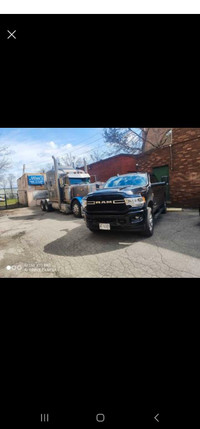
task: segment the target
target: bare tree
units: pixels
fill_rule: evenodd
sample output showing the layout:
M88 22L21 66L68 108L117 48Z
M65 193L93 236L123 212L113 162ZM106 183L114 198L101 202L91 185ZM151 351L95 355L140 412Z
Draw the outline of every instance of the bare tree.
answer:
M46 172L52 170L53 165L49 163L47 164L46 165L44 168L45 171L43 172Z
M105 142L109 144L109 146L114 148L114 153L117 154L123 151L125 153L137 154L141 152L143 147L145 136L145 132L143 129L119 128L107 128L109 129L104 129L103 135Z
M71 152L69 154L68 152L65 156L59 157L59 159L58 163L61 165L65 166L70 167L74 166L75 158L76 157L72 155Z
M103 151L103 152L98 149L94 150L90 155L90 158L88 159L88 163L91 162L97 162L105 158L106 157L110 157L108 156L112 155L113 151L111 152L107 151Z
M8 148L5 146L0 146L0 171L3 172L10 167L10 163L7 157L9 154Z
M7 178L6 177L2 175L1 177L0 175L0 184L3 188L4 190L4 194L6 190L7 181Z
M83 168L84 164L84 158L83 157L79 157L76 159L75 166L77 168Z
M13 195L13 185L15 178L16 177L12 174L9 174L8 177L8 182L10 187L11 193L11 199Z
M47 171L46 168L43 168L39 169L37 173L45 173Z
M149 147L152 147L150 146L157 148L163 146L167 143L171 142L172 134L172 129L168 128L149 128L147 134L146 138L146 142L147 142Z
M150 148L157 148L166 144L171 138L171 129L153 128L109 128L104 130L103 136L104 136L105 142L114 147L115 153L124 152L124 153L137 154L141 153L144 149L147 142Z
M77 157L75 156L71 153L69 153L64 156L59 158L60 165L63 166L68 167L79 168L84 165L84 161L83 157Z

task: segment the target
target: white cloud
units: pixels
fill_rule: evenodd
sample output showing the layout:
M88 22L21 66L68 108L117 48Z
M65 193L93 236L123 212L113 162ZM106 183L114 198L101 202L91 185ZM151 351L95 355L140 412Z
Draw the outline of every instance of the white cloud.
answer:
M3 145L8 147L11 155L9 156L12 166L6 174L12 173L17 178L21 177L24 163L26 167L26 172L32 173L37 172L41 169L53 164L52 155L59 158L64 157L68 154L73 156L77 159L80 157L89 157L92 148L96 146L96 142L93 144L85 142L78 144L73 144L69 141L64 143L60 141L58 136L58 140L46 140L29 136L27 138L27 131L25 134L23 129L8 130L8 132L0 134L0 146Z
M4 145L8 147L10 153L9 157L11 162L12 167L9 169L8 174L11 173L15 175L18 179L22 174L23 164L26 164L26 172L36 172L42 168L46 167L47 164L52 163L52 155L57 155L58 150L57 145L53 141L47 142L37 140L25 139L20 140L20 138L16 137L11 137L0 137L0 145Z
M47 165L52 164L52 156L60 157L69 153L70 153L74 146L70 142L59 146L53 141L44 141L36 139L34 140L30 138L28 139L20 136L20 132L18 136L18 134L10 132L8 135L0 137L0 145L7 146L10 153L9 157L11 162L11 167L8 172L8 174L11 173L15 175L16 179L22 175L24 163L26 167L26 172L36 172L43 168L47 168Z
M57 147L56 143L54 141L50 141L52 142L49 142L49 146L54 149L58 148Z

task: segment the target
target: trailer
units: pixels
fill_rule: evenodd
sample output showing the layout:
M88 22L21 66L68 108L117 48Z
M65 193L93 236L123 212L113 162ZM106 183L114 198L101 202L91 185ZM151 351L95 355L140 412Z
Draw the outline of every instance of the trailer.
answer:
M84 196L91 192L94 192L97 188L96 184L90 182L90 175L86 172L82 170L71 167L62 167L53 156L54 165L52 169L46 173L46 185L48 192L48 198L42 199L40 205L42 210L45 211L59 210L59 211L67 214L69 213L73 213L75 217L82 217L82 200Z

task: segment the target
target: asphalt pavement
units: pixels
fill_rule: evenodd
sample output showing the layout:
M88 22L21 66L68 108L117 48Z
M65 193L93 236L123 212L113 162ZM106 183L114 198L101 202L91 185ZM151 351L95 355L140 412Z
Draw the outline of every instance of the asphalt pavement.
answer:
M15 277L36 277L111 278L129 277L134 278L180 278L200 277L200 218L197 210L185 210L181 212L169 212L164 215L159 216L155 223L154 235L146 239L141 233L102 231L95 234L87 229L83 218L77 219L72 215L66 215L59 212L42 212L39 207L33 208L25 208L0 211L0 278Z

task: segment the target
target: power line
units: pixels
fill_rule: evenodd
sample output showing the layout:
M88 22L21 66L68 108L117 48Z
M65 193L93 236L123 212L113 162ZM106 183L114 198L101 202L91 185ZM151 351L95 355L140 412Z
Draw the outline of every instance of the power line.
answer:
M83 154L83 152L80 154L79 155L80 157L83 156L88 153L93 151L94 150L99 147L99 143L98 145L96 145L92 148L87 151L86 150ZM71 152L73 153L80 150L84 147L86 147L90 144L92 144L96 142L96 141L100 141L102 138L102 137L92 142L87 145L85 145L82 147L78 149L72 150ZM49 158L48 160L44 161L43 163L36 161L32 163L26 164L28 167L28 165L37 164L37 165L44 164L48 162L50 162ZM69 154L69 152L64 152L61 156ZM126 132L125 132L124 135L128 133ZM56 154L55 154L56 156L58 155Z
M42 162L36 161L35 161L31 163L26 163L26 167L30 166L31 165L36 165L34 164L38 165L38 167L39 169L41 165L44 165L50 162L50 159L46 159L46 160ZM99 147L99 145L96 145L96 146L89 150L85 152L80 154L80 158L82 155L84 158L84 155L90 152Z
M99 137L101 138L95 140L91 142L86 145L83 145L78 148L74 149L71 150L72 154L75 152L82 150L85 147L89 147L87 146L93 144L96 142L102 140L102 137ZM42 164L44 165L45 164L49 162L50 162L50 158L47 158L46 158L43 162L35 161L31 163L26 163L27 167L29 165L33 165L37 164L38 166ZM88 153L93 151L94 150L99 147L99 143L98 145L96 145L90 149L84 152L85 153L81 152L79 155L80 157L83 156ZM67 155L71 152L70 151L62 153L63 154L58 154L58 150L56 154L56 156L62 156ZM127 131L126 131L122 134L125 135L127 134ZM99 133L95 134L98 135ZM138 134L136 133L135 133L136 135ZM132 129L131 131L133 132ZM61 147L60 149L62 149ZM50 155L48 156L50 157Z
M82 140L77 144L79 144L87 140L89 140L94 137L98 135L100 132L97 133L89 137Z
M46 163L50 162L50 158L47 159L42 162L38 161L35 161L31 163L26 163L26 166L33 165L37 164L39 168L40 165L48 164ZM96 146L89 150L83 153L83 151L80 155L80 157L85 155L85 154L90 152L99 147L99 145L96 145Z
M73 151L73 153L81 150L85 147L89 147L87 146L93 144L96 142L102 140L102 137L99 137L101 138L95 140L91 142L86 145L83 145L78 148L74 149L71 150L72 153ZM50 159L48 158L44 158L46 159L42 162L34 161L30 163L26 163L26 165L41 164L43 164L50 161ZM59 155L61 156L69 154L70 150L68 152L65 152L60 155L59 153L58 155L58 150L55 155L57 156ZM96 135L100 134L98 133L94 134ZM61 147L59 150L60 150L63 148ZM93 147L95 148L98 146ZM94 148L90 149L93 150L93 149ZM80 157L82 155L81 153ZM49 157L51 156L50 154Z
M89 145L84 145L79 148L75 149L71 151L73 153L80 150L81 149L83 149L83 147L87 147L87 146L96 142L97 141L103 140L102 139L102 137L90 143L87 144ZM86 153L90 152L99 146L100 145L95 145L97 146L93 146L95 147L85 152L84 153L84 154L79 154L81 155L80 156L82 155L83 156ZM135 132L131 129L130 130L130 131L137 135L137 136L141 138L141 136L140 136ZM127 132L129 131L125 131L123 134L123 136L129 133ZM66 152L62 155L69 154L69 152L68 152Z
M71 152L74 153L74 152L78 152L84 148L84 147L88 147L89 145L93 144L98 141L102 140L102 137L99 138L85 145L82 145L78 148L72 149ZM46 159L42 161L44 162L36 161L34 161L30 163L26 163L27 166L32 165L43 165L50 162L50 156L49 154L49 158L44 158ZM99 143L98 145L96 145L89 150L83 153L81 152L79 155L80 157L94 150L99 147ZM65 152L61 154L57 151L55 155L58 156L62 156L67 155L70 153L70 149L68 152ZM88 138L89 139L90 139L99 134L99 132ZM78 146L81 142L88 140L86 138L79 143L78 142ZM124 132L124 135L128 133L126 132L128 131ZM60 149L62 149L61 147Z
M26 163L26 166L37 165L39 169L41 165L46 165L44 164L50 163L50 157L52 155L49 155L49 157L42 161L43 162L38 161L34 161L30 163ZM99 138L85 145L82 145L78 148L72 149L71 152L73 153L81 150L85 147L89 147L87 146L93 144L96 142L102 140L102 137ZM100 146L98 145L100 144L96 145L90 149L84 152L84 153L82 152L78 155L81 157L82 155L82 157L86 154L91 152ZM63 154L58 154L58 150L56 154L56 156L60 156L69 155L69 153L70 151L62 153ZM90 137L89 138L89 139L99 134L100 133L96 133L96 134ZM126 132L128 131L124 132L124 135L128 133ZM85 139L80 142L82 142L88 139ZM62 149L61 147L60 149Z
M85 147L87 147L91 144L93 144L98 141L102 140L102 137L98 138L100 139L95 140L92 142L88 143L88 144L75 149L72 149L71 152L73 152L73 153L81 150ZM70 153L68 152L64 152L63 155L68 154Z
M39 161L34 161L30 163L26 163L26 166L32 165L36 165L40 166L42 163L42 165L46 164L50 162L50 158L45 158L46 159L41 162ZM85 155L85 154L90 152L94 150L98 147L99 147L99 143L98 145L95 145L94 147L87 151L83 153L82 151L81 154L79 154L80 157ZM69 154L69 152L65 152L61 154L59 154L58 155L58 151L55 155L57 156L60 155L60 157L64 157L62 156ZM81 148L70 151L73 153L77 151L77 150L79 151L83 149L82 146ZM96 140L88 144L93 144L97 141L99 141L103 138L100 138ZM87 147L89 145L87 145L83 147ZM48 156L50 157L50 155Z
M81 149L82 148L86 147L91 144L95 143L97 141L102 139L102 137L100 137L100 138L89 143L85 145L81 145L80 144L82 141L78 143L77 145L76 143L76 146L80 145L81 146L78 148L73 150L73 152ZM96 133L94 136L93 134L93 137L100 134L98 133L100 132ZM92 135L90 138L83 140L84 141L88 140L92 138ZM66 152L63 154L67 153L69 152Z

